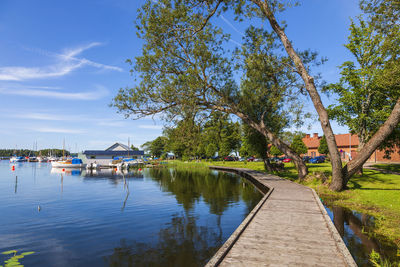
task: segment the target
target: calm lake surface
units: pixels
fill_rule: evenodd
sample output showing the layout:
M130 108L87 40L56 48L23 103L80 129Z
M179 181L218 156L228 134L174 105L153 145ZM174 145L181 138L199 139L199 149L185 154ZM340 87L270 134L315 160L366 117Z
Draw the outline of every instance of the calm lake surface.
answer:
M3 160L0 164L0 251L18 250L18 254L25 252L36 252L18 260L26 266L200 266L205 264L226 240L263 196L252 184L236 175L206 170L185 170L164 168L130 172L124 174L107 170L91 174L84 171L75 170L63 172L51 168L49 163L16 163L15 172L11 170L11 164ZM0 266L11 256L0 254Z

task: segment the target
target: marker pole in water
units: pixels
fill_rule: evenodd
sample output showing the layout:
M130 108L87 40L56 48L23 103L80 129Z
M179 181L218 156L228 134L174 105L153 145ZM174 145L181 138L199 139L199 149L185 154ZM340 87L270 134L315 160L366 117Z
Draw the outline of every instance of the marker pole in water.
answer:
M16 175L15 182L15 195L17 192L17 177Z

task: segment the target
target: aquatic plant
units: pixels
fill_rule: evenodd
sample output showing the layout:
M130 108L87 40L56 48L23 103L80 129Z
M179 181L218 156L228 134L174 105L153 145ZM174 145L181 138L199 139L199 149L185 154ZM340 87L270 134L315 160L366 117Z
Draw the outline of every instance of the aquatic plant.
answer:
M10 250L8 251L2 252L1 254L9 255L13 254L12 257L5 261L4 262L5 265L0 265L0 267L9 267L24 266L18 261L28 255L34 254L36 252L25 252L18 255L18 251L16 250Z
M371 254L370 252L370 261L374 267L400 267L400 262L391 262L383 257L377 252L375 250L372 250Z

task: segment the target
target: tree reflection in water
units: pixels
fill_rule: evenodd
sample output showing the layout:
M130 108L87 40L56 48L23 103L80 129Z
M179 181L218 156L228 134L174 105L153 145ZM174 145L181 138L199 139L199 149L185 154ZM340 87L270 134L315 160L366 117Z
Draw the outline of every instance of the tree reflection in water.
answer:
M374 226L374 218L365 214L357 213L345 208L338 206L328 205L328 209L332 210L333 216L333 221L339 233L342 237L354 258L359 266L370 266L369 256L372 251L373 250L379 253L385 258L394 262L400 260L397 256L397 246L393 243L382 241L377 238L371 237L367 234Z
M159 169L149 169L150 177L158 182L163 190L174 194L177 201L183 205L184 209L188 211L193 208L194 203L201 198L210 206L210 213L218 215L222 214L232 203L242 200L247 204L247 215L260 200L262 195L252 184L245 179L233 174L211 171L208 169L172 169L163 168Z
M158 183L163 191L172 193L179 204L183 206L184 212L175 214L167 226L159 231L157 244L134 241L122 240L120 246L114 249L114 253L103 260L110 266L203 266L214 254L225 241L230 233L223 236L221 224L221 218L224 212L232 205L240 200L244 202L246 206L245 214L236 214L243 219L261 199L262 195L253 185L243 178L234 175L202 169L196 170L159 168L161 169L148 169L149 177ZM195 205L201 198L209 207L210 213L217 215L216 227L198 226L198 218L191 215Z
M197 227L195 218L190 216L179 216L177 213L172 219L169 227L160 230L158 237L158 243L153 245L151 244L134 241L130 243L126 240L121 240L120 247L115 248L112 255L104 258L107 265L112 266L203 266L213 255L223 243L222 237L219 235L210 231L207 227Z

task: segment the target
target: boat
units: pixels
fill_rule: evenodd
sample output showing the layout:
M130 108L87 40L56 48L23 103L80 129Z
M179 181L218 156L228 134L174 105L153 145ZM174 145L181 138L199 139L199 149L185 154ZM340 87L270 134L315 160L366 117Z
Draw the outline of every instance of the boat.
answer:
M51 164L53 168L85 168L86 166L87 165L83 163L81 159L75 158L71 159L70 159L59 161L52 161Z
M26 160L26 158L21 156L14 156L10 158L10 163L19 162L25 162Z
M31 156L33 157L29 157L28 160L28 162L38 162L38 161L37 157Z

